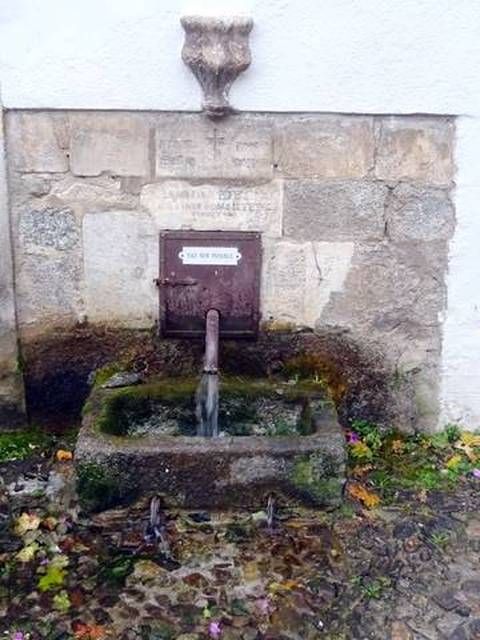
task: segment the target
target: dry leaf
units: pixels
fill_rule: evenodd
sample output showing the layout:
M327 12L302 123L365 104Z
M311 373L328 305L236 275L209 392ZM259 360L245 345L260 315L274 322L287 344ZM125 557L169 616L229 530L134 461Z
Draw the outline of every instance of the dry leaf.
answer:
M427 503L428 493L426 489L421 489L423 490L420 490L417 496L418 500L422 503Z
M461 455L460 454L456 454L454 455L448 459L445 465L447 469L451 470L455 470L461 463L463 459Z
M362 502L369 509L377 507L380 503L380 497L376 494L368 490L363 486L359 484L355 483L349 485L348 490L349 494L354 498Z
M472 446L465 444L461 443L456 445L455 444L455 448L460 450L468 457L471 462L475 462L477 461L479 456L478 456L476 452Z
M61 462L70 461L73 459L73 454L71 451L59 449L56 453L56 459Z
M24 512L17 520L15 526L15 533L19 536L23 536L26 532L31 531L37 530L40 524L41 520L37 515L33 514L29 514Z
M75 639L82 640L102 640L106 637L107 633L105 627L102 625L90 625L81 623L77 623L75 626L74 635Z
M395 454L399 454L403 453L405 447L405 443L401 440L397 439L392 441L391 446L392 450Z
M470 447L480 447L480 434L476 434L471 432L461 432L460 439L461 443Z
M367 473L373 469L373 465L368 464L366 465L357 465L352 469L352 473L355 478L360 478L364 477Z
M16 555L17 560L22 563L26 563L30 562L34 559L35 555L39 548L38 543L34 542L29 545L22 548Z

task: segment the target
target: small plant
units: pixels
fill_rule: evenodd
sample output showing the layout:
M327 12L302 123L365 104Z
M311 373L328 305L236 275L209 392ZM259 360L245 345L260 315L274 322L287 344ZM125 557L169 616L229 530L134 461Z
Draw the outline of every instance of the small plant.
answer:
M360 589L362 593L366 598L371 599L380 599L383 594L385 590L391 587L391 579L387 577L381 577L368 582L369 583L362 582Z
M440 548L445 548L450 541L451 535L448 531L441 530L432 533L430 537L432 543L436 546Z
M454 424L448 424L445 428L445 432L449 443L453 444L459 440L461 433L461 432L458 426Z
M353 518L356 514L355 510L352 505L346 502L345 502L341 504L341 506L337 509L336 514L338 514L341 518L350 519L348 518Z
M0 462L7 462L25 459L48 449L52 442L52 437L37 430L29 430L29 431L6 433L0 434Z
M361 436L362 441L367 445L374 454L378 452L381 448L383 443L383 438L377 425L364 420L354 420L352 423L352 430Z
M273 424L268 428L267 433L270 436L285 436L298 435L297 427L286 420L280 419Z

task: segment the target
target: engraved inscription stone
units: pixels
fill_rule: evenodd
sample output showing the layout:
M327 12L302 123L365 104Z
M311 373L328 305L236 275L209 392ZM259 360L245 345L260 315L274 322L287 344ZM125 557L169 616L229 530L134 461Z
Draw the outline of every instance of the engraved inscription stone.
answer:
M163 116L156 130L156 177L196 178L269 179L273 177L271 130L270 122L262 118L256 119L232 118L227 121L212 123L192 114L187 121L183 118Z
M147 185L142 189L141 203L155 218L159 229L194 229L214 230L218 229L233 230L259 231L270 237L280 237L282 232L282 190L281 183L276 181L263 185L249 187L226 185L201 185L193 186L186 182L174 181L167 181L160 184Z

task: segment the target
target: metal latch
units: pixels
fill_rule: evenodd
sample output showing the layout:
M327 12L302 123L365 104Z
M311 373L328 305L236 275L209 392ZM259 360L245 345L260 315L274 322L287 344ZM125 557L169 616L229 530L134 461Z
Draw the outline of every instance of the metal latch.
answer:
M171 280L168 278L158 279L157 277L154 281L157 286L166 286L170 287L185 286L193 286L198 284L198 280L188 277L182 280Z

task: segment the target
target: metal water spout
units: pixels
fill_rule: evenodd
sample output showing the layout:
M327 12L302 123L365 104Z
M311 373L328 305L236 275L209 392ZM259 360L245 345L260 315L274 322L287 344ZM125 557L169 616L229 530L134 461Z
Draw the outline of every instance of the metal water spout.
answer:
M220 318L219 313L216 309L211 309L207 312L206 319L205 352L203 371L196 396L197 435L207 437L218 437L219 386L218 363L219 335L219 324Z

